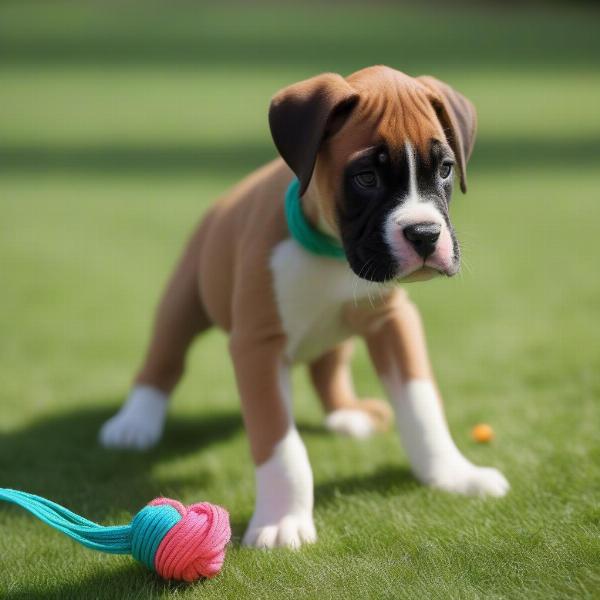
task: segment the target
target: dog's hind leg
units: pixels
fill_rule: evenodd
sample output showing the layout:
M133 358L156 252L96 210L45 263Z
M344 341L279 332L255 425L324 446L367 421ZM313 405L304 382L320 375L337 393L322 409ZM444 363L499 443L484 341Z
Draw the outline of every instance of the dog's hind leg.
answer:
M188 244L166 288L157 310L150 342L141 368L135 378L134 384L126 401L118 413L105 423L100 432L100 440L104 447L146 449L156 444L162 435L169 396L183 376L187 352L195 337L212 325L200 300L198 277L198 264L202 234L198 230Z
M331 431L363 439L378 430L385 430L389 427L393 419L393 414L388 403L378 399L358 399L354 389L350 365L353 348L353 340L347 340L330 350L314 361L309 366L310 376L326 415L325 426Z

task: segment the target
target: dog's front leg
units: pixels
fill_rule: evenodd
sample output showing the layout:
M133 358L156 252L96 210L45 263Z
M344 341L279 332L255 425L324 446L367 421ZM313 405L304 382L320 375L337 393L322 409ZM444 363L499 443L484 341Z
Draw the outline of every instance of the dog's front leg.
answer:
M444 414L442 402L432 375L422 326L418 310L405 295L398 294L376 326L366 333L365 337L373 363L395 407L399 431L414 473L423 483L448 491L465 494L502 496L509 490L509 484L497 469L476 466L465 458L452 440Z
M234 334L230 347L253 459L256 466L256 500L255 511L243 539L243 545L268 548L277 547L297 548L303 543L313 542L316 538L312 515L313 507L313 477L306 449L296 429L292 415L289 376L289 368L284 359L282 340L276 340L260 343L237 341Z

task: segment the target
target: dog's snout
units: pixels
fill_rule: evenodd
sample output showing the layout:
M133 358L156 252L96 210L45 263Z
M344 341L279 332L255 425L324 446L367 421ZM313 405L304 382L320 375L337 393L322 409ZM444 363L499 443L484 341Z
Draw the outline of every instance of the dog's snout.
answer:
M407 239L419 256L425 260L435 251L436 244L441 232L441 225L436 223L417 223L403 228L403 236Z

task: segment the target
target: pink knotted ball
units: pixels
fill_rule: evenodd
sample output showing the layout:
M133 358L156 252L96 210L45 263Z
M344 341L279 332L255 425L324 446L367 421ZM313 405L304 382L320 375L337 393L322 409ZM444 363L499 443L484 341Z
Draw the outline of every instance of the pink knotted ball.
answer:
M168 506L176 510L181 517L166 533L158 545L153 559L154 569L162 578L192 582L202 577L210 578L220 572L225 556L225 547L231 538L231 532L228 512L222 507L205 502L185 506L178 501L166 498L157 498L148 504L146 508Z

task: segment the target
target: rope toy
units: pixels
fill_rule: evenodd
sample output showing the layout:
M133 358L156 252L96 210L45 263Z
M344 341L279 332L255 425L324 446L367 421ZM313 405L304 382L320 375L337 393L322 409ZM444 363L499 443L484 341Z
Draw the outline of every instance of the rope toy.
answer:
M176 500L160 497L152 501L136 514L129 525L117 526L102 526L78 515L60 505L39 496L6 488L0 488L0 499L17 505L28 511L45 523L90 549L113 554L129 554L155 572L162 578L192 582L202 577L209 578L219 573L225 558L225 547L231 538L231 532L228 512L222 507L205 502L185 506Z

